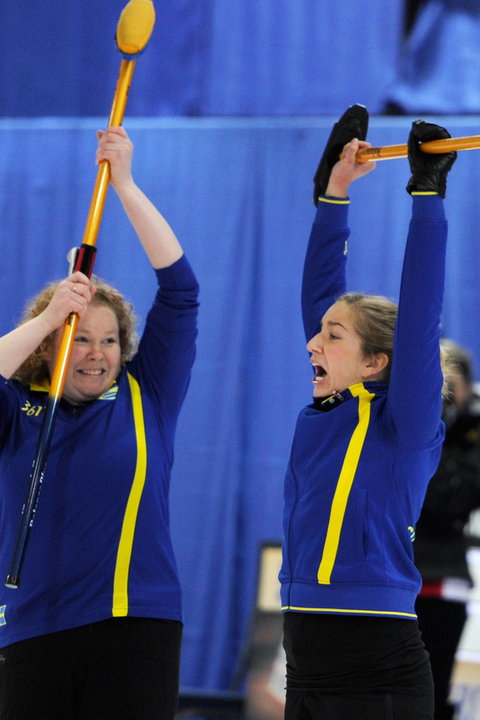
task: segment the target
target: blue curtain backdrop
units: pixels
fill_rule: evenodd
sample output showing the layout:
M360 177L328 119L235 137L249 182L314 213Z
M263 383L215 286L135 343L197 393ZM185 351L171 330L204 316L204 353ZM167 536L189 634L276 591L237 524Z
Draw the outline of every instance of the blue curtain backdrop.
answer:
M300 321L299 298L303 255L314 211L311 196L311 179L332 123L326 118L200 119L129 119L125 123L135 144L134 169L138 181L172 224L197 272L202 288L197 360L179 426L171 495L171 523L185 599L185 624L182 682L213 688L227 687L236 665L254 599L257 554L260 541L280 538L282 483L297 411L311 398L311 375ZM68 248L81 242L96 171L93 159L96 144L94 131L104 123L102 119L0 119L0 179L2 271L1 333L12 328L25 301L48 280L65 275ZM379 163L376 171L352 187L349 276L352 289L379 292L396 299L411 200L404 189L409 173L406 159ZM451 226L443 333L472 348L480 370L480 340L478 334L479 280L478 153L461 152L450 176L446 204ZM96 271L125 292L144 319L154 288L153 276L113 191L109 191L99 237ZM407 119L373 118L369 135L374 145L405 142L411 122ZM442 122L457 136L474 133L480 118L444 118Z
M387 13L383 4L373 0L357 3L346 0L217 0L155 0L157 19L149 46L138 65L129 103L130 115L302 115L337 114L357 100L367 104L372 112L380 112L386 90L394 79L400 44L404 0L389 0ZM93 116L103 112L105 98L112 95L119 57L113 40L119 15L127 0L98 0L94 3L77 0L17 0L0 2L0 26L2 41L0 57L0 116Z

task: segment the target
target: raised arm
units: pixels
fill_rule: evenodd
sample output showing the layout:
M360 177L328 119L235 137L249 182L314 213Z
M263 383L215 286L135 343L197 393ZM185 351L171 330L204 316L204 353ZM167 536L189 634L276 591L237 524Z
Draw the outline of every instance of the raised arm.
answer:
M111 182L133 227L136 232L154 269L158 269L170 266L182 256L183 251L175 235L167 222L156 208L136 184L131 173L131 164L133 149L132 143L123 127L111 127L103 131L97 131L98 145L96 159L98 163L106 159L110 163Z
M79 272L76 272L59 282L50 300L43 311L35 317L20 325L12 331L0 338L0 374L5 378L10 378L20 366L52 332L61 327L70 313L75 311L81 318L95 290L86 276Z
M407 444L418 445L429 443L434 439L439 427L442 402L441 392L443 380L440 364L440 327L444 289L447 226L442 199L445 194L447 174L456 158L456 153L428 155L419 149L419 143L450 136L445 129L431 123L415 121L409 136L409 160L412 174L406 189L413 197L412 217L405 252L400 290L398 315L395 332L393 361L388 398L388 405L398 438Z
M157 397L158 405L166 422L175 422L188 386L191 368L195 354L196 321L198 302L198 284L195 276L174 233L165 219L134 181L131 170L133 145L123 127L113 127L97 133L98 140L97 163L107 159L110 165L110 180L157 276L159 287L147 318L138 351L129 364L129 371L145 385L149 385L152 395Z
M305 335L307 342L319 331L319 324L325 312L345 289L347 245L350 230L347 223L348 203L348 190L351 183L374 169L375 163L356 163L355 154L359 148L370 147L369 143L353 138L344 148L343 159L335 163L328 178L324 194L317 198L317 210L310 236L304 264L302 288L302 313Z

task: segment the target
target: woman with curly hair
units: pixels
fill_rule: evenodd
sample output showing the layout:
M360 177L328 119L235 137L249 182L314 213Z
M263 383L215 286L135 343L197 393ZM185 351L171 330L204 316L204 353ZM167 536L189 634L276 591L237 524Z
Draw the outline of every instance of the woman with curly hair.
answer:
M5 720L88 718L172 719L176 708L182 622L181 595L168 524L168 494L176 421L188 386L195 349L198 283L170 226L135 183L131 174L132 143L124 129L117 126L98 133L97 162L109 161L112 184L156 274L158 289L138 345L133 309L118 291L99 279L76 272L44 289L29 305L19 326L0 339L0 559L4 577L15 544L16 534L64 321L74 311L79 317L51 446L38 510L18 590L0 587L0 715Z

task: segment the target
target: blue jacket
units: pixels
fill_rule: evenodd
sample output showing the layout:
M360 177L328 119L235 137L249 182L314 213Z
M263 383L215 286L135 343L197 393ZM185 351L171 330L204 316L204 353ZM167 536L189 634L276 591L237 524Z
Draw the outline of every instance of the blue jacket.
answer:
M435 471L440 457L444 431L441 415L441 391L443 380L439 356L440 322L443 296L447 226L440 196L414 196L413 211L405 253L394 342L394 355L389 383L371 382L355 384L320 405L309 405L299 414L285 481L283 562L280 575L283 611L310 612L415 618L414 602L422 582L414 565L412 543L428 481ZM305 333L308 340L318 332L321 317L345 289L348 201L323 198L318 207L306 255L302 300Z
M122 615L182 620L181 596L169 530L168 494L176 421L188 386L195 348L198 285L188 262L184 256L172 266L156 271L160 288L148 316L137 354L121 373L116 382L101 398L79 407L61 401L39 500L18 590L3 586L15 541L40 428L46 395L45 389L25 387L16 381L0 381L0 647L32 637Z

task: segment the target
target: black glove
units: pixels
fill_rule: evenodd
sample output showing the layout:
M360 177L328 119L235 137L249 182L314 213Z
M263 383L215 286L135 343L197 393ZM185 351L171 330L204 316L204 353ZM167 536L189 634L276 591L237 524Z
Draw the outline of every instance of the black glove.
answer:
M349 142L354 138L361 140L365 140L368 127L368 121L369 117L366 108L362 105L356 104L349 107L333 127L316 171L314 178L314 190L313 197L314 203L317 207L319 196L324 195L327 187L331 171L338 160L345 144Z
M431 154L423 152L419 147L419 143L440 139L451 138L450 133L443 127L421 120L413 121L408 141L408 157L412 175L406 187L408 193L419 192L437 192L443 199L446 191L446 177L457 157L457 152L449 152L438 154Z

